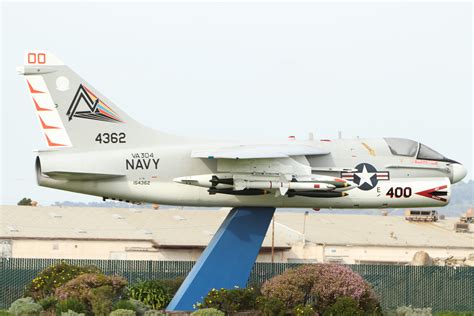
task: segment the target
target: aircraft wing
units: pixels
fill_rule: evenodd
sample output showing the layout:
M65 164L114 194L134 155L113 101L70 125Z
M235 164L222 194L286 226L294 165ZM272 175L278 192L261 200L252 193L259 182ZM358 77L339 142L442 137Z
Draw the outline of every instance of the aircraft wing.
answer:
M219 159L260 159L283 158L288 158L292 156L303 156L326 155L331 152L321 148L307 145L301 145L285 144L283 145L244 145L240 146L202 149L192 151L191 157L196 158Z
M313 174L311 165L308 160L308 156L322 156L330 154L329 150L306 144L273 144L271 145L246 145L192 150L191 157L196 158L217 160L217 172L212 174L192 175L172 179L178 183L203 187L208 189L209 194L254 195L261 195L273 193L277 196L300 196L324 198L342 197L347 195L346 191L356 187L352 183L338 177Z

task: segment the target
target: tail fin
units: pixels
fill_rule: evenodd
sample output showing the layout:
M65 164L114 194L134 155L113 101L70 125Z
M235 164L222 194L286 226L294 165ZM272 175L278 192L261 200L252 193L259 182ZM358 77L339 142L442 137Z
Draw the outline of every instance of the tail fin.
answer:
M25 76L25 80L48 147L52 148L75 147L83 149L102 148L110 148L131 145L135 146L146 145L150 139L162 143L179 141L178 138L156 132L140 124L131 118L108 99L90 85L52 54L42 51L30 51L25 54L24 66L18 68L18 72Z

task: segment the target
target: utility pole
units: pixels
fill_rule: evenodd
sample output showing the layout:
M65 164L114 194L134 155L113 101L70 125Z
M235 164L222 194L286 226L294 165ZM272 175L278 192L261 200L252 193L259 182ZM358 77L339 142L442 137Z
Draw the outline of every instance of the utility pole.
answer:
M304 215L303 230L302 234L303 236L303 246L304 246L306 242L305 237L305 230L306 222L306 218L309 213L308 211L305 211Z
M272 224L272 235L271 252L271 261L273 267L274 259L274 238L275 222L275 215L273 215Z

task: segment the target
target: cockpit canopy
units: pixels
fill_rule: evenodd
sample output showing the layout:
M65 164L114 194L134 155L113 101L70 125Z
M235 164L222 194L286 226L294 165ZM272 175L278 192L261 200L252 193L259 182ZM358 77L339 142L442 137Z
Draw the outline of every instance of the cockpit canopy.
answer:
M392 154L398 156L405 156L414 157L418 151L419 143L408 139L398 138L384 138L387 143Z
M441 161L445 162L456 163L455 161L448 158L427 146L412 140L400 138L384 138L390 150L393 155L398 156L416 157L417 159L426 160Z

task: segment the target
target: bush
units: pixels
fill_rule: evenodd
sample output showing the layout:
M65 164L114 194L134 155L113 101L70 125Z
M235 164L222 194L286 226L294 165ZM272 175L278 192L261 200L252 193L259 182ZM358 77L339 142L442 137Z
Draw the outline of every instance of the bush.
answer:
M33 299L30 297L25 297L27 298L22 298L18 299L12 303L9 309L9 312L14 315L22 315L20 316L29 315L39 315L42 310L43 312L43 308L39 304L35 303Z
M280 316L285 315L285 307L282 301L274 297L270 297L260 296L256 299L256 305L262 316Z
M201 309L208 308L214 308L227 313L242 311L255 310L256 308L256 300L258 293L252 288L245 288L241 289L237 288L233 289L223 289L223 288L219 290L213 289L206 296L201 304L197 304L197 308Z
M106 306L110 305L111 310L111 301L118 298L122 295L123 290L127 284L127 281L123 278L119 276L108 276L101 274L83 274L79 276L56 289L56 296L62 300L70 298L75 298L86 304L87 308L89 311L93 310L93 302L101 311L103 307L107 310ZM107 302L100 303L96 301L100 298L104 300L107 296ZM104 306L99 307L101 304ZM96 290L100 288L102 290Z
M17 205L22 206L31 206L32 204L32 200L29 198L24 197L24 198L21 199L17 204Z
M313 264L299 267L295 269L291 269L265 282L262 288L262 293L268 297L275 297L279 299L285 304L286 308L291 309L299 305L312 305L318 313L323 313L328 308L335 303L337 298L341 296L347 296L353 298L364 312L369 313L380 313L380 305L370 285L359 275L353 272L350 268L338 265L328 264Z
M284 303L286 307L290 309L302 304L306 305L306 304L310 303L312 294L311 292L317 277L317 271L303 271L302 268L311 267L317 267L316 266L303 266L299 268L288 270L282 274L274 277L263 284L261 291L267 297L274 297L279 299Z
M169 288L171 294L172 294L173 297L174 295L178 290L184 281L185 277L177 277L173 279L166 279L161 281L164 286Z
M190 315L212 316L224 316L225 314L225 313L221 311L214 308L204 308L206 309L201 309L194 312Z
M110 314L110 316L134 316L136 315L135 311L134 311L127 309L119 309L112 311Z
M112 308L112 301L114 297L114 292L112 286L108 285L105 285L100 287L94 288L90 290L90 295L89 299L92 309L93 315L107 315L111 312Z
M460 312L444 311L440 311L442 312L438 312L434 315L439 316L474 316L474 311L472 312Z
M151 309L150 308L150 307L142 302L134 299L129 299L128 301L134 305L137 316L144 316L145 312Z
M58 302L56 305L56 312L58 315L62 315L62 313L66 313L70 311L77 313L85 313L87 309L86 305L77 299L75 298L70 298Z
M48 296L37 301L37 303L41 305L43 309L43 310L48 311L46 310L54 309L58 301L57 298L56 298L52 296Z
M128 310L134 311L135 312L137 311L137 307L135 303L129 300L118 300L113 306L113 310L123 309Z
M396 311L396 315L399 316L431 316L432 314L432 309L430 308L414 308L411 306L404 306L402 307L398 307Z
M65 262L61 262L51 266L40 272L31 282L26 288L25 296L29 296L37 300L55 295L55 290L78 276L87 273L102 273L97 267L89 266L82 267L71 265Z
M356 300L350 297L343 296L337 298L335 303L326 310L323 315L326 316L353 316L351 315L358 316L362 316L363 312L360 309Z
M62 316L85 316L85 313L77 313L71 310L66 311L68 312L63 312L59 315Z
M315 311L314 308L310 305L299 305L295 307L293 311L293 314L297 316L311 316L315 315Z
M167 315L159 311L155 310L149 310L144 313L145 316L165 316Z
M148 281L141 282L129 287L127 293L130 298L140 301L147 305L156 310L162 309L166 307L172 299L173 295L170 288L158 280L152 280Z

